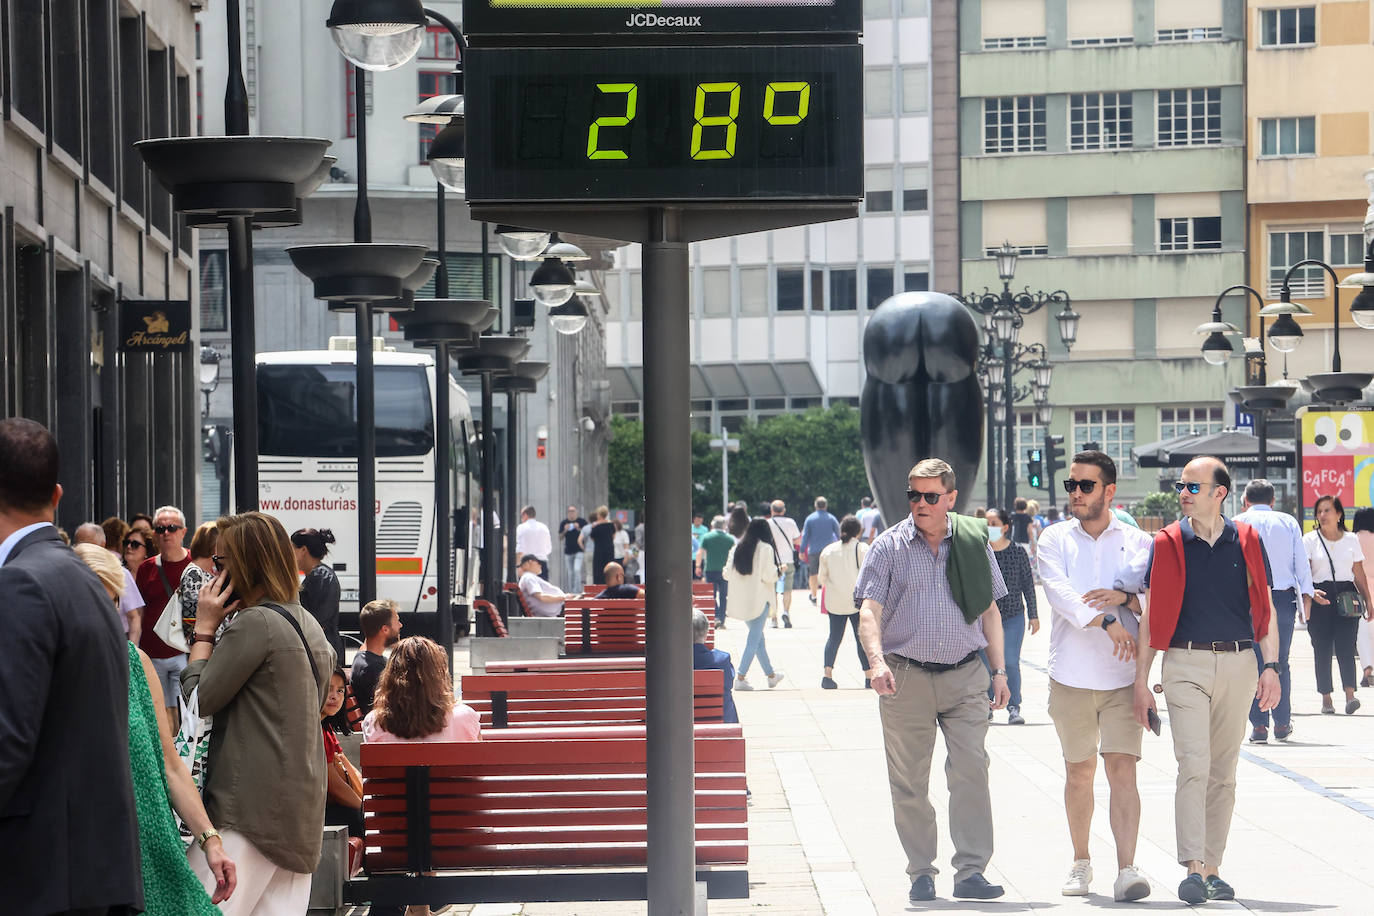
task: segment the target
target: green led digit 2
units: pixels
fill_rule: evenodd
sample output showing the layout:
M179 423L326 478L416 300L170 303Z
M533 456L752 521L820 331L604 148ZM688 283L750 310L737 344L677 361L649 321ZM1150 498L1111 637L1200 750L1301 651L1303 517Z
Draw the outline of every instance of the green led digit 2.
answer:
M598 91L608 94L622 93L626 96L625 103L625 114L621 116L599 116L589 128L587 142L587 158L592 160L607 159L628 159L628 151L619 149L600 149L598 144L600 127L625 127L635 118L638 90L635 83L598 83L596 87Z

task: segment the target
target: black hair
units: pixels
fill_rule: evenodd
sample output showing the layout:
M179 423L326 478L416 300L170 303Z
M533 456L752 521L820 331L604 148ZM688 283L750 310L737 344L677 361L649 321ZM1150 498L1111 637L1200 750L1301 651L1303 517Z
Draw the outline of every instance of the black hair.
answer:
M1104 452L1099 450L1085 450L1077 453L1072 457L1071 464L1083 464L1095 466L1100 469L1103 485L1114 485L1117 481L1117 469L1114 460Z
M305 528L297 531L289 537L294 548L305 547L310 555L317 560L321 560L329 552L326 545L335 543L335 537L330 529L321 529Z
M1006 526L1008 522L1008 518L1004 510L999 507L989 506L984 511L984 518L989 514L996 514L1002 526Z
M840 524L840 531L841 541L846 543L855 537L859 536L862 530L862 525L854 515L845 515Z
M730 534L737 538L743 537L749 524L750 518L746 508L740 504L736 504L731 510L726 528Z
M351 727L348 717L348 704L352 695L351 691L349 677L342 667L336 667L331 673L331 678L336 675L341 677L345 686L345 696L344 701L337 713L322 719L322 725L324 729L342 735L347 735L351 733Z
M1353 515L1351 526L1351 530L1356 532L1365 531L1374 532L1374 508L1369 507L1357 508Z
M1343 532L1347 530L1345 522L1345 509L1339 497L1333 494L1324 494L1319 496L1313 504L1314 515L1314 519L1323 502L1330 501L1339 516L1337 524L1338 530Z
M41 424L27 418L7 418L0 422L0 510L15 510L25 513L41 512L49 507L58 482L59 456L57 445L51 433Z
M754 572L753 567L754 556L758 545L765 542L772 548L776 558L776 546L773 540L769 523L762 518L755 518L749 521L744 537L735 548L733 564L737 572L744 575L750 575Z

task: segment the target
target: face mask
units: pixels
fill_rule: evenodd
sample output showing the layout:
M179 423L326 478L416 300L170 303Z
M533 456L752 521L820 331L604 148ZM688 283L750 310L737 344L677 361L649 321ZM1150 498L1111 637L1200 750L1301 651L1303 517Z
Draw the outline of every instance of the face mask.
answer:
M994 542L1001 539L1003 534L1003 528L999 527L989 526L988 531L988 536L989 542Z

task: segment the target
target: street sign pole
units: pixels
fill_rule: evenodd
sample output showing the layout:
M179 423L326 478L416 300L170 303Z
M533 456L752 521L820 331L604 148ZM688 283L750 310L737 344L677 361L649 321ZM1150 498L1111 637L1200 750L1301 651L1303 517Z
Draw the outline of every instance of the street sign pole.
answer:
M729 516L730 510L728 472L728 452L739 450L740 440L729 438L727 431L722 428L721 437L711 439L709 443L712 448L719 448L722 452L722 496L723 514Z

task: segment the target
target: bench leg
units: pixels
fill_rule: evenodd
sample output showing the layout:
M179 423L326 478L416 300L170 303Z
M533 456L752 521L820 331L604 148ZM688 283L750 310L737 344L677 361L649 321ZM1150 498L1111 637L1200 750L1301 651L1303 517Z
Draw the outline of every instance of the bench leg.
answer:
M708 900L708 887L706 881L697 881L695 884L695 916L707 916Z

